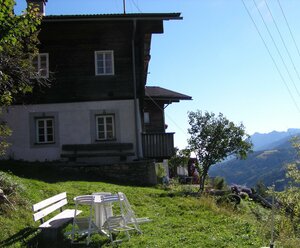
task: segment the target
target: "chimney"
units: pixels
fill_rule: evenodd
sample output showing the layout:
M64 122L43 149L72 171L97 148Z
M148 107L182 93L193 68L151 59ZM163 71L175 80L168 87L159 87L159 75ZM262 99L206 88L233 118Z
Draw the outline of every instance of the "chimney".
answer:
M45 8L46 2L49 0L26 0L27 2L27 6L32 5L35 7L37 7L39 9L39 13L44 16L45 16Z

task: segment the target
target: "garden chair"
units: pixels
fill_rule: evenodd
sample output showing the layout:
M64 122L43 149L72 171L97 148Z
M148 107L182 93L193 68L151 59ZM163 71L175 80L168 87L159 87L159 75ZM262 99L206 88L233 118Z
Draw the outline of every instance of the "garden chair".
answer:
M152 221L147 217L137 218L125 194L121 192L118 193L120 200L120 204L122 205L123 215L124 218L127 225L133 225L135 230L139 233L141 234L142 232L139 226L139 224L148 222Z
M76 243L74 241L75 237L75 233L81 236L87 235L87 237L86 242L88 246L90 242L90 237L92 233L95 233L99 231L98 227L95 225L94 220L94 196L92 195L81 195L83 196L78 196L74 198L75 204L75 211L74 215L72 231L71 233L72 243ZM78 209L80 208L84 209L88 208L88 216L84 217L77 217L76 212L81 210Z
M114 240L113 234L116 233L125 232L128 241L130 238L130 236L128 231L136 229L134 227L127 225L126 220L124 217L124 212L123 205L125 205L120 202L124 199L119 198L119 194L115 194L113 195L107 195L101 196L101 200L102 204L108 204L115 205L114 211L116 215L110 216L108 211L107 208L104 208L104 212L106 221L104 223L102 227L102 231L109 237L110 237L112 243L120 242L124 240Z

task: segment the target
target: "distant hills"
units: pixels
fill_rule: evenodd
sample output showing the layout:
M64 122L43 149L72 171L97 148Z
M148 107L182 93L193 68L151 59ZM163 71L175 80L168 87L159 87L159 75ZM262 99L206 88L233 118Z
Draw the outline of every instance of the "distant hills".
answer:
M281 131L283 132L273 131L269 133L255 133L251 136L251 140L254 146L254 151L266 150L275 148L275 147L279 146L286 141L291 139L294 135L300 134L300 129L291 128L286 131L287 132Z
M287 132L280 132L274 131L266 134L256 133L251 136L252 143L254 144L254 152L248 155L247 160L241 160L233 159L214 166L210 169L209 174L211 176L220 176L225 178L228 184L232 184L234 183L244 185L251 187L255 186L258 181L262 181L265 185L269 186L275 183L277 190L283 189L287 182L285 178L285 165L296 160L296 151L291 147L290 139L295 136L300 134L300 129L288 129Z

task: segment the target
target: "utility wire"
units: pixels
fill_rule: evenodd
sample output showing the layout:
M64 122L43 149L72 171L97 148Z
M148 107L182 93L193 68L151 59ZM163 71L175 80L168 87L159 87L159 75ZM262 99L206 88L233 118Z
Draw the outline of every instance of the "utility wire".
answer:
M117 0L115 0L114 3L116 11L117 12L119 8L117 7L119 6L117 2Z
M258 12L261 18L268 33L272 41L274 46L275 46L277 53L278 53L281 60L286 70L293 85L295 89L299 96L300 96L300 94L294 81L293 77L291 75L290 71L287 66L283 57L277 45L273 36L268 27L267 23L266 23L264 18L256 2L256 0L253 0L253 1Z
M293 67L299 81L300 81L300 76L298 71L293 60L289 51L284 40L282 35L276 22L270 9L268 3L267 5L267 1L264 0L265 3L272 19L274 23L278 33L279 33L279 35L284 46L289 58L291 63L292 63ZM296 85L293 81L292 81L296 90L297 93L300 98L300 94Z
M282 13L285 20L286 24L288 28L293 41L298 53L298 54L300 58L300 52L298 46L296 42L293 34L287 19L283 9L279 0L277 0L277 1Z
M142 12L139 7L138 4L134 1L136 0L131 0L131 1L136 8L139 12L139 13L143 13Z
M245 0L241 0L246 11L251 20L254 25L256 30L260 37L269 55L274 64L276 69L288 92L295 106L299 113L300 115L300 109L291 92L286 81L283 76L273 56L272 55L270 50L260 31L259 30L257 25L253 18L244 1Z

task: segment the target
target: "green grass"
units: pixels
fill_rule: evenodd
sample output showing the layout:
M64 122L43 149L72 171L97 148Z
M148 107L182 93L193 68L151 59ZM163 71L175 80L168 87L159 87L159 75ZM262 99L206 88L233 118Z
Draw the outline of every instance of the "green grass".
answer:
M38 247L38 232L36 228L39 224L32 221L31 205L53 195L64 191L68 192L69 207L74 208L73 197L80 195L103 191L116 192L122 191L126 194L138 217L148 217L154 221L141 225L143 235L132 233L130 241L122 242L118 247L218 247L230 247L234 248L241 247L260 247L268 244L267 222L258 217L269 213L256 213L264 210L252 203L244 202L236 209L229 206L218 206L213 198L204 196L200 198L181 193L185 190L180 186L167 188L159 187L141 187L98 182L94 179L89 180L78 175L63 181L64 175L58 175L59 171L53 172L53 169L45 168L36 174L36 167L19 165L10 167L13 173L13 181L22 186L15 196L16 210L0 212L0 247ZM99 235L93 235L91 247L109 246L109 240ZM71 245L68 239L60 243L63 248ZM2 166L2 170L7 170L6 166ZM70 229L70 224L65 230Z

